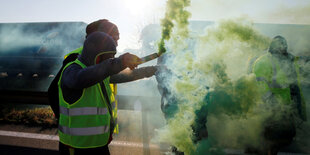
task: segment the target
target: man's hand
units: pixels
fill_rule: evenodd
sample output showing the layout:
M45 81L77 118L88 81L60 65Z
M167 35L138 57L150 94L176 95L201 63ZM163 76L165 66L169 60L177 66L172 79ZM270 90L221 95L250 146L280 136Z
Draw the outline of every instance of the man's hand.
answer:
M125 67L129 67L132 70L140 64L141 64L141 59L135 55L128 53L126 53L122 55L118 58L121 58L122 62L122 63Z

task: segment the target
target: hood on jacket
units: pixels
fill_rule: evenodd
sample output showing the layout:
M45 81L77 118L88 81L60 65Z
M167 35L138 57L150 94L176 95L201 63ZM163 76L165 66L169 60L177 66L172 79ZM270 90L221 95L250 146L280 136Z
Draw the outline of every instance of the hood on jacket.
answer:
M287 46L288 48L287 42L285 38L281 36L277 36L273 38L269 48L269 52L272 54L285 55L287 54Z
M79 56L79 60L87 66L95 65L96 63L96 58L100 55L107 53L116 53L116 46L115 42L110 36L103 32L92 32L94 33L90 34L84 42L83 50L81 55Z

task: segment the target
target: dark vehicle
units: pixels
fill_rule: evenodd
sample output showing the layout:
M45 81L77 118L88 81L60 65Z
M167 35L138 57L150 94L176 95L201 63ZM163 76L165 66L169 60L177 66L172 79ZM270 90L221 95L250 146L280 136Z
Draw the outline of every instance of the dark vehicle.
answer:
M4 102L13 95L37 96L39 97L46 96L47 89L50 83L53 79L61 66L65 54L73 50L82 46L85 36L85 28L87 24L82 22L48 22L44 23L0 23L0 89L2 102ZM24 99L20 99L20 101L24 101Z

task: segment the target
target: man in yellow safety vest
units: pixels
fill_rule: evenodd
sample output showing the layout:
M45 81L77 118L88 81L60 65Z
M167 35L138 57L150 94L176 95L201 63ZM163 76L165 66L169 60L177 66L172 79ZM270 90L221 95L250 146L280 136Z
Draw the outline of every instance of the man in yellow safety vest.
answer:
M302 92L299 79L299 67L297 63L298 58L287 52L287 43L285 38L281 36L275 36L270 45L268 52L257 59L253 65L253 72L256 76L260 89L263 95L263 101L274 110L272 116L265 122L264 137L267 143L267 148L268 154L277 154L278 150L282 147L289 145L292 141L296 133L296 128L295 124L296 120L301 120L306 121L306 114L305 101Z
M110 76L118 73L128 67L133 70L141 61L137 56L127 53L124 54L117 58L114 58L116 51L116 45L113 39L105 33L101 32L94 32L85 40L82 52L76 60L67 64L62 71L58 82L60 111L59 124L60 154L73 154L95 154L93 153L109 154L108 145L112 139L112 134L114 130L116 117L113 114L113 108L115 105L115 100L110 85Z

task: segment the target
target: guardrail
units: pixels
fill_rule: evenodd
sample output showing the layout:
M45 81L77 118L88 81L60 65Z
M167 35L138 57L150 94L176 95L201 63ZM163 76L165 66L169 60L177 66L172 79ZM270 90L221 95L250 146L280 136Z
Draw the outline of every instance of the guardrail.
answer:
M148 155L150 154L150 148L148 131L149 129L147 121L149 116L148 115L149 111L154 110L154 105L151 105L155 102L158 102L158 108L160 108L159 105L159 99L155 97L134 96L118 95L117 94L118 105L118 109L122 110L126 110L141 111L142 125L141 123L142 133L143 154ZM12 90L0 90L0 103L3 104L30 104L45 105L49 105L48 96L47 92L24 91Z
M18 104L30 104L45 105L49 105L48 96L47 92L28 91L10 90L0 90L0 103L3 104L13 104L11 103ZM124 110L137 110L139 111L143 109L144 110L151 110L151 107L145 104L139 104L137 106L137 102L146 103L146 102L155 101L159 99L155 97L136 96L118 95L117 96L118 103L118 108Z

